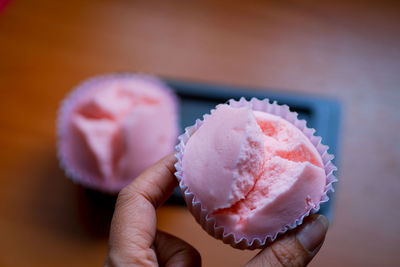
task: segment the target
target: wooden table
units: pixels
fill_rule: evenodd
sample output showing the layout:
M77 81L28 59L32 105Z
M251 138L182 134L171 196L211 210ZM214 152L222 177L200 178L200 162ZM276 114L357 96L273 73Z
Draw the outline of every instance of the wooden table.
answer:
M311 266L393 266L400 263L400 208L400 116L398 110L400 99L400 8L396 2L378 1L148 1L58 1L40 0L32 1L14 0L0 14L0 266L100 266L106 255L108 220L112 212L113 198L86 191L65 179L55 156L55 120L59 102L72 87L87 77L117 71L140 71L178 78L256 87L270 87L289 92L318 94L339 99L344 107L344 122L341 136L340 179L335 219L322 249ZM208 236L194 221L184 207L167 206L159 210L159 227L185 239L200 250L205 266L242 266L255 252L235 250Z

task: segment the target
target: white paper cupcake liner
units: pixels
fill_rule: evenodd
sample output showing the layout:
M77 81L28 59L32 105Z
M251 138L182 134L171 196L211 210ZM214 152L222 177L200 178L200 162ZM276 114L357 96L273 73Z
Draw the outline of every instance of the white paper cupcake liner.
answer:
M321 156L324 165L326 176L326 183L324 191L320 201L314 207L301 217L286 225L279 231L273 235L265 235L263 239L257 238L248 239L244 237L238 239L233 232L227 232L224 226L218 225L214 217L209 217L208 211L202 207L201 203L196 198L185 183L182 171L182 159L184 154L185 146L192 135L202 124L204 120L209 114L204 115L203 120L198 119L193 126L187 127L182 135L179 136L180 143L176 146L176 154L177 162L175 165L176 170L175 174L179 182L180 187L188 208L202 228L212 236L235 248L242 249L254 249L264 247L273 242L277 236L297 227L302 224L304 218L319 211L321 205L329 200L328 193L334 192L333 183L338 181L333 172L337 170L336 166L332 162L333 156L327 152L328 146L321 144L322 138L314 135L316 129L308 128L305 120L299 120L297 112L290 112L288 105L278 105L276 101L270 103L268 99L260 100L253 98L249 101L242 97L239 101L231 99L227 103L233 107L248 107L256 111L261 111L276 115L285 119L294 125L304 133L315 147Z
M166 95L174 104L176 115L178 111L178 102L177 98L170 88L155 76L143 74L121 73L114 73L112 74L97 76L87 79L71 90L61 103L58 111L56 124L57 138L57 156L60 166L64 171L67 177L69 177L74 183L83 185L83 186L100 191L104 193L113 194L117 193L124 187L129 184L132 180L121 180L105 181L100 178L75 168L71 162L72 155L68 154L66 144L64 140L68 130L69 124L68 120L70 115L74 110L84 95L95 89L100 85L111 83L117 80L128 79L137 79L144 80L155 85L163 91ZM178 126L177 128L177 135L178 133Z

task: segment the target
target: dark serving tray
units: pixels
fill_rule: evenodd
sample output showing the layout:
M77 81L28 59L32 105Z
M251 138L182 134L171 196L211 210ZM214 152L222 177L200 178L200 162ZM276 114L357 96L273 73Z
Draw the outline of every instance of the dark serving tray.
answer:
M237 99L244 97L248 100L253 97L261 99L267 98L271 101L275 100L280 104L287 104L291 111L295 111L299 114L299 118L307 120L307 126L316 129L316 134L323 138L322 143L329 146L329 152L337 157L340 127L341 109L339 102L336 100L307 95L280 92L267 89L244 88L233 86L193 82L170 79L163 79L177 94L179 98L181 132L183 132L185 127L192 126L197 118L202 118L203 114L208 113L218 104L223 103L232 98ZM330 221L332 218L333 207L335 200L335 194L333 194L330 201L322 205L319 213L324 214ZM185 204L180 191L177 187L173 195L167 203ZM336 166L337 159L332 160Z

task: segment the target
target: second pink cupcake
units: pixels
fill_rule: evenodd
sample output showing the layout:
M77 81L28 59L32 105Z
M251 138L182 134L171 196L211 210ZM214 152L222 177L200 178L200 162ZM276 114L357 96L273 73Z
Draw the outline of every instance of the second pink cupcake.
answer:
M88 80L77 87L63 102L60 111L58 121L58 154L61 164L68 176L76 182L88 187L102 191L112 193L117 192L130 182L144 170L162 157L173 151L178 133L177 102L175 97L169 88L156 78L144 75L122 74L112 74L112 75L96 77Z

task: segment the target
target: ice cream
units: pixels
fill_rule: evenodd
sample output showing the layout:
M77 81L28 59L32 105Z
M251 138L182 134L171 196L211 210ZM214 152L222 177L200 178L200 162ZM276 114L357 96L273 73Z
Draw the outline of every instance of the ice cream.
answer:
M248 107L233 107L226 104L218 106L210 115L206 115L202 124L190 137L187 141L182 152L181 170L182 182L194 196L194 201L199 202L207 214L207 218L215 218L216 226L224 226L224 234L233 233L236 239L245 238L249 240L256 238L263 240L267 236L274 236L306 214L320 202L323 195L327 181L323 162L319 152L302 131L294 125L281 117L261 111L255 111Z
M59 155L63 166L74 180L87 186L107 192L117 192L131 181L145 169L162 157L173 151L178 131L176 99L170 90L156 78L140 75L125 75L121 74L92 79L83 84L68 97L61 108L58 133Z

